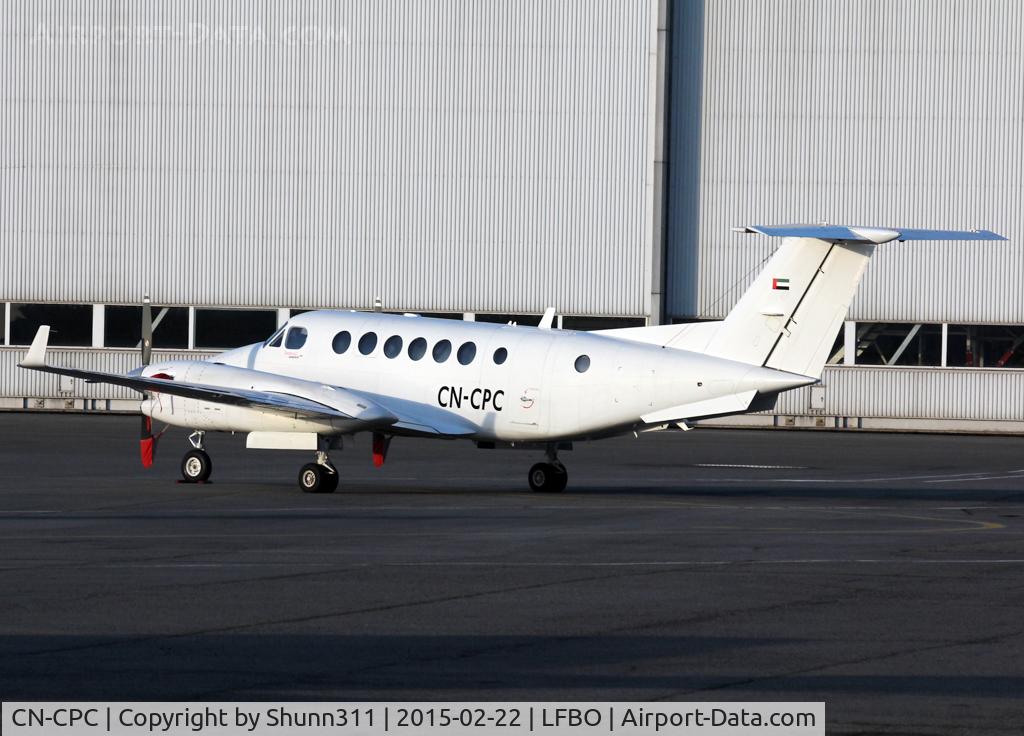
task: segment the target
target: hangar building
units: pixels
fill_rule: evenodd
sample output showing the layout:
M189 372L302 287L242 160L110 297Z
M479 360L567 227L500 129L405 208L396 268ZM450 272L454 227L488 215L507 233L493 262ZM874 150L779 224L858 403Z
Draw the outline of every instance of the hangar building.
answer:
M295 309L374 309L529 323L551 304L566 329L720 318L728 312L778 241L731 232L734 225L798 222L993 229L1010 241L883 245L869 269L820 385L786 394L773 412L733 421L777 425L1024 431L1024 251L1020 243L1024 194L1024 8L1009 0L884 1L580 0L503 3L373 0L315 4L290 2L183 4L98 0L76 2L12 0L0 19L3 107L0 111L0 284L4 329L0 357L0 408L106 410L132 407L132 392L19 370L15 366L39 323L52 324L55 360L100 370L128 370L137 363L141 300L147 294L158 307L155 345L165 353L200 355L264 338Z

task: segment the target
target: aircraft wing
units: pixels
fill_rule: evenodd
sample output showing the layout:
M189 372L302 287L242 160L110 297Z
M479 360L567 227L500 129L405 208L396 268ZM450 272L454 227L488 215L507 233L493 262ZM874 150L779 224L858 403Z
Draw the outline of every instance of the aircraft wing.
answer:
M354 392L366 397L392 414L398 420L388 429L400 434L413 436L458 437L474 434L478 429L473 423L454 413L441 408L417 402L390 396Z
M380 427L396 434L441 437L459 437L474 434L477 429L473 423L450 411L418 402L341 387L330 393L343 395L354 409L349 413L329 404L291 392L258 390L178 381L144 376L140 373L116 374L47 365L45 359L49 327L43 326L39 330L21 367L51 373L70 376L90 382L108 383L140 391L164 394L315 418L344 419L353 421L353 429ZM297 391L308 385L310 392L316 395L315 389L324 389L320 384L292 379Z
M356 417L327 404L294 394L182 382L133 374L116 374L47 365L44 361L49 329L43 325L39 330L24 361L18 365L24 368L83 379L88 382L107 383L137 390L211 401L217 403L255 408L290 414L298 414L310 417L334 419L356 419L379 424L389 424L396 421L395 417L378 405L366 399L369 416L365 412Z

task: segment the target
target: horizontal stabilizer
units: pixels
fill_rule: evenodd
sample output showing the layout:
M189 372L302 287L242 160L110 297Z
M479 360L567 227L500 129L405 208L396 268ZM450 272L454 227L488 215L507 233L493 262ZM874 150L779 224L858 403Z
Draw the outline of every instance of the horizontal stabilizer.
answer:
M870 227L829 225L784 225L772 226L756 225L734 228L735 232L750 233L758 233L775 237L794 237L813 238L833 242L861 242L878 244L893 241L925 241L972 240L1005 241L1005 237L988 230L954 230Z

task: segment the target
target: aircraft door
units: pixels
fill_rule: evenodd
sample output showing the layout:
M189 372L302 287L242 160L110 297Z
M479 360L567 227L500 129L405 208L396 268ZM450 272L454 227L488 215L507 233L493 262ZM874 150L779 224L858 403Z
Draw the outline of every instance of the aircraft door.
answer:
M509 423L517 428L532 431L540 431L542 423L543 406L540 387L526 387L516 392L517 395L506 400L509 413Z
M522 362L527 368L523 370L515 383L511 384L512 389L505 397L507 416L506 420L511 429L532 433L546 430L549 417L548 398L546 392L551 388L545 385L544 377L548 368L547 363L553 338L546 336L540 339L532 336L530 340L524 340L519 343L520 350L526 349L533 353L532 360Z

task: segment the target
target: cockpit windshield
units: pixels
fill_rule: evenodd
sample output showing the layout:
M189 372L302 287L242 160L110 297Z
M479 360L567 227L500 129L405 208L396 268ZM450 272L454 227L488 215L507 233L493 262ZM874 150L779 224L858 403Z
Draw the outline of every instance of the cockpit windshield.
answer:
M264 347L281 347L283 336L288 326L287 323L281 327L269 338L264 343Z

